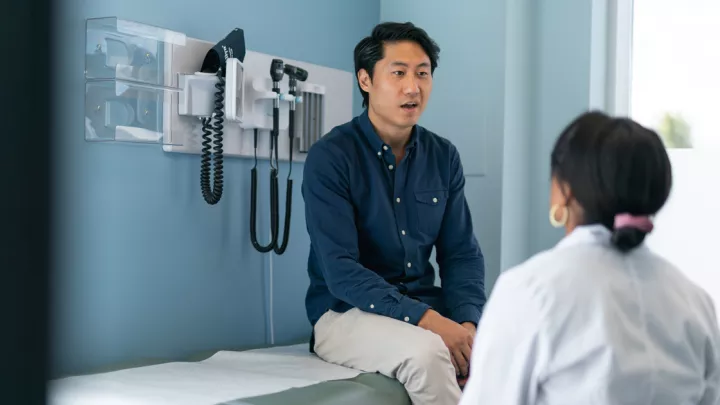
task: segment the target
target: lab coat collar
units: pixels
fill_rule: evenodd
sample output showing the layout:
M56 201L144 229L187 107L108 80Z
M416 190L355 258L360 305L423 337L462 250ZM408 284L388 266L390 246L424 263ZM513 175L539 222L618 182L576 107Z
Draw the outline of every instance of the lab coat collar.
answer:
M596 224L591 225L584 225L576 227L573 231L558 242L557 247L560 248L582 244L597 244L610 246L611 242L610 240L612 235L610 231L602 225Z

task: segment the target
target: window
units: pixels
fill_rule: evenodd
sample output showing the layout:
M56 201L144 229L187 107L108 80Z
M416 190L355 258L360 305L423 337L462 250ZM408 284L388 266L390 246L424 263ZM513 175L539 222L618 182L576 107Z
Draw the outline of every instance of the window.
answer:
M609 109L616 114L627 114L642 124L658 131L666 145L673 165L674 183L669 201L656 218L656 229L648 239L648 244L659 253L679 266L681 270L710 293L720 314L720 274L717 270L716 250L720 220L716 214L720 201L720 78L720 0L612 0L610 9L609 76Z
M653 127L660 133L668 148L686 148L699 147L719 141L717 116L720 105L718 98L720 94L720 25L720 0L634 0L633 13L630 95L630 112L633 118L645 125Z

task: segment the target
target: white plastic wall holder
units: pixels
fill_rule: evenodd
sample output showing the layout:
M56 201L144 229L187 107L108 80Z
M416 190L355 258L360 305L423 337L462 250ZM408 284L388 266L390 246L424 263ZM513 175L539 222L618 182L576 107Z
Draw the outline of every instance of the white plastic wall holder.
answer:
M242 62L235 58L228 58L226 65L225 102L225 118L229 121L236 122L242 124L245 119L245 112L244 108L245 98L245 83L244 66Z
M268 77L250 77L246 74L245 87L244 111L246 115L245 119L239 126L244 129L252 129L257 128L263 130L271 130L273 122L272 119L272 112L273 100L279 97L272 89L272 80ZM280 104L280 111L279 130L283 131L287 130L289 126L287 120L289 107L285 101Z
M178 100L178 114L182 116L204 117L211 117L214 111L219 87L219 79L216 73L196 72L192 74L178 74L178 81L180 92ZM242 63L237 58L230 58L227 62L224 90L222 95L224 120L241 123L243 122L244 114L243 104L244 98L244 71Z
M217 88L218 79L216 75L212 73L206 73L198 72L194 74L178 74L180 92L178 102L178 114L183 116L208 117L212 115L214 106L213 101Z

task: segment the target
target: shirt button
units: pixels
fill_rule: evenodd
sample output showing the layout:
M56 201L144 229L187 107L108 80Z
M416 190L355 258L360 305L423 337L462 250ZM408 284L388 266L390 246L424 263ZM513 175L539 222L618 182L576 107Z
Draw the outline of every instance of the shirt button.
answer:
M404 235L406 234L405 230L401 230L401 234Z
M401 199L398 197L397 199L396 197L396 202L399 203L400 203Z
M383 148L386 152L388 150L388 146L386 145L384 145Z
M409 317L405 317L404 320L405 322L409 322Z
M411 267L411 263L409 261L407 264L408 269L409 268Z
M380 152L379 150L377 153L378 156L381 156L382 154L381 150Z
M389 170L393 170L394 166L392 165L390 165L388 166Z
M437 203L438 202L437 198L433 198L433 203Z
M370 307L372 309L374 309L374 304L371 304Z

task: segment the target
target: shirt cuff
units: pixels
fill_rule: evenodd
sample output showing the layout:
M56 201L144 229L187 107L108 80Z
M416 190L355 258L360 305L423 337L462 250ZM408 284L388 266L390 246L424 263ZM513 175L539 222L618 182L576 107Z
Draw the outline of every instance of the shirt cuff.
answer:
M407 296L403 296L400 301L400 305L402 312L400 320L417 326L420 320L425 313L430 307L428 304L419 301L408 297Z
M467 322L473 323L477 327L478 324L482 315L482 310L476 306L471 304L467 304L458 307L451 311L451 319L456 322L460 324Z

